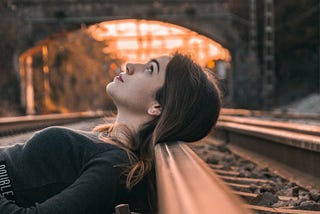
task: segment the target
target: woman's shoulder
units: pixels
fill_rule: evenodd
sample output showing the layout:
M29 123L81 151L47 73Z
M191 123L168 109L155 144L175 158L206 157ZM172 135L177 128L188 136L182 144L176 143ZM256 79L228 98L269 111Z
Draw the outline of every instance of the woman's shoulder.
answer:
M107 143L106 141L102 141L99 137L99 132L79 130L58 126L54 126L47 129L46 132L52 132L58 134L59 132L63 134L69 135L77 139L85 139L85 142L80 143L83 144L92 144L88 146L90 147L92 146L96 148L96 154L92 156L93 160L95 158L103 159L108 162L112 164L126 163L129 161L127 152L122 148L117 146L116 144L118 143L116 139L111 139L109 140L114 142Z
M35 134L47 135L64 134L76 134L85 133L85 131L83 131L76 129L69 128L62 126L50 126L48 127L35 132ZM87 133L89 133L88 131Z
M48 147L52 147L59 148L65 147L72 148L72 150L76 150L77 152L86 154L87 157L92 156L109 154L107 155L111 157L122 156L126 156L126 152L122 149L113 144L109 144L99 139L98 133L91 131L86 131L58 126L52 126L47 128L46 128L36 132L32 138L32 141L36 141L37 143L44 144Z
M73 141L81 142L85 141L87 142L102 143L102 141L98 139L98 134L92 131L87 131L76 129L69 128L61 126L50 126L39 131L35 132L33 137L42 138L46 140L56 139L62 140L62 139L66 140L67 139Z

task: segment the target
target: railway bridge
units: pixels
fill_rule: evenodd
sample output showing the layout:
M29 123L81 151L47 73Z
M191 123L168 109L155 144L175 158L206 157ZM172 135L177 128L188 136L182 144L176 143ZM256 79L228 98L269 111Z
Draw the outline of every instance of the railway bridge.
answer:
M227 105L237 105L241 107L253 107L261 101L258 99L261 88L258 89L260 72L257 65L257 60L255 55L249 54L248 49L248 44L242 40L233 25L235 23L248 25L245 21L238 18L229 11L230 1L188 0L176 0L172 1L166 0L157 1L135 0L109 0L107 1L95 0L12 0L8 2L8 7L15 12L19 20L21 27L18 33L22 35L20 38L23 42L18 43L16 49L16 55L19 55L52 35L63 32L67 32L89 26L101 22L114 20L135 19L155 20L173 24L184 27L207 37L220 44L230 52L231 60L227 70L228 73L226 86L228 93L225 100Z

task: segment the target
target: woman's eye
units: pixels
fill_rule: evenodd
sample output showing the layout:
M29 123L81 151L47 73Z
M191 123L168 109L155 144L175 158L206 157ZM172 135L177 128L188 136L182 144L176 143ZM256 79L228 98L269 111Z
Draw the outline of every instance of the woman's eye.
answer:
M149 73L151 73L152 74L154 70L154 66L152 65L150 66L146 69Z

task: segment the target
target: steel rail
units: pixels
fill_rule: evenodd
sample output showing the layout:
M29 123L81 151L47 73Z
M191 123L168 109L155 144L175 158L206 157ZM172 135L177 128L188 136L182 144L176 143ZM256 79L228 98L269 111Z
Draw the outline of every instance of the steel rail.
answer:
M159 214L174 214L179 213L190 214L194 214L231 213L229 214L235 213L239 214L244 213L252 213L251 211L245 208L242 200L235 195L231 191L218 177L188 146L181 142L176 142L168 144L159 144L155 146L156 164L156 171L158 195L159 206Z
M298 123L275 121L263 119L257 119L244 117L236 116L220 115L219 120L219 121L224 122L229 122L241 124L246 125L250 125L262 127L273 128L280 130L283 130L292 131L296 133L310 134L311 135L320 136L320 126L318 125L313 125Z
M108 112L98 111L90 111L86 112L79 112L59 114L36 115L21 116L15 117L6 117L0 118L0 136L5 135L9 133L14 133L24 131L33 130L39 128L43 128L47 126L74 122L87 119L92 119L102 117L109 114Z
M270 117L274 118L291 119L305 119L316 120L320 120L320 114L318 113L302 113L277 110L279 111L263 111L255 110L241 109L223 108L221 111L221 115L239 116L250 117Z
M291 180L308 189L315 188L320 188L320 172L318 164L320 161L320 143L319 126L312 126L300 124L284 123L279 124L276 122L261 120L262 121L244 118L240 119L236 117L228 118L230 117L221 116L214 133L215 137L227 143L230 149L234 152L253 160L260 160L279 172L278 174Z
M254 186L259 189L263 189L265 184L271 184L271 186L279 186L275 178L269 179L265 177L261 177L255 173L249 174L243 174L238 171L240 169L238 163L231 161L223 161L219 163L220 161L214 164L208 163L209 167L230 187L234 190L232 191L239 196L247 202L246 207L254 211L265 213L275 213L310 214L316 214L320 213L315 206L314 210L301 210L301 208L297 208L293 205L287 205L275 208L265 203L260 205L261 200L263 193L259 193L255 191L253 192L251 188ZM220 159L223 152L230 158L230 153L226 150L225 145L223 145L224 151L220 151L220 147L222 142L218 141L211 136L206 138L200 142L196 144L191 146L200 156L204 154L203 159L207 161L209 160L208 157L214 157L216 153L215 152L210 155L210 151L214 151L218 150L219 155L218 159ZM266 191L274 195L278 202L284 203L294 201L299 201L301 197L293 196L288 196L280 194L274 194L272 189L271 191L270 189ZM266 166L259 164L260 167L263 168ZM244 159L248 159L248 157L244 155ZM206 145L211 143L213 146ZM251 161L252 159L248 162L254 162L256 161ZM237 157L236 159L241 162ZM289 181L292 182L291 178ZM312 209L311 207L308 209Z

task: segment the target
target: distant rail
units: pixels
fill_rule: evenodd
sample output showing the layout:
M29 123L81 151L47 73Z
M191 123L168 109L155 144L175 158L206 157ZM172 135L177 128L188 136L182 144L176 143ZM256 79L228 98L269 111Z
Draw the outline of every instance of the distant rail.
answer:
M100 111L89 111L87 112L80 112L60 114L35 115L22 116L16 117L8 117L0 118L0 136L3 136L20 132L29 131L49 126L54 125L69 123L83 120L88 119L92 119L96 118L103 117L108 114L108 112Z
M11 134L18 132L33 130L47 126L60 124L79 121L79 120L95 118L102 117L106 115L110 115L110 112L102 111L89 111L87 112L80 112L61 114L34 115L11 117L6 117L0 118L0 136ZM230 120L230 116L240 116L236 119L231 120L243 120L239 117L265 117L266 116L275 118L292 119L299 119L320 120L320 114L313 114L309 113L305 114L292 113L277 111L270 112L266 111L261 111L241 109L237 109L223 108L221 114L220 119L224 121ZM310 126L303 128L304 125L298 125L301 127L295 126L296 131L303 129L308 131L305 132L311 132L315 127ZM249 123L253 124L254 119L251 119L251 121L247 118L245 123ZM278 129L281 126L280 123L273 122L272 125L276 125ZM316 127L314 132L320 133ZM269 126L272 124L268 122Z
M250 110L246 109L239 109L223 108L221 112L222 115L238 116L251 117L268 117L286 119L303 119L316 120L320 120L320 114L318 113L302 113L286 111L282 110L268 111Z
M313 125L298 123L293 123L277 121L262 119L249 118L245 117L235 116L229 116L221 115L219 118L219 122L224 123L222 124L229 123L248 125L259 127L271 128L279 130L284 130L291 131L295 133L300 133L313 135L318 136L320 136L320 125Z
M282 165L286 167L285 173L281 168L282 173L287 177L292 177L296 183L304 187L309 188L314 187L320 189L320 172L318 164L320 161L320 125L307 125L299 123L285 122L280 122L262 119L257 119L235 116L227 116L223 114L220 117L213 135L217 138L227 143L229 147L245 156L250 156L254 159L262 159L267 162L276 167Z

